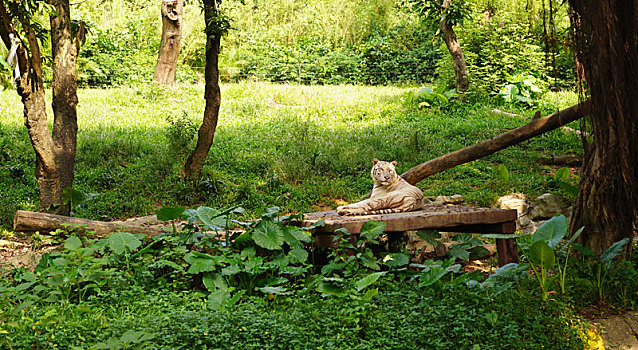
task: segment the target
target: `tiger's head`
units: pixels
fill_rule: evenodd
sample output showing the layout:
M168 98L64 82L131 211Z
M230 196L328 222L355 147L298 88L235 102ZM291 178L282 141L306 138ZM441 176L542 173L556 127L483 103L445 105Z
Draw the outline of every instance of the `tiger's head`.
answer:
M372 179L377 183L386 186L394 182L399 176L396 172L395 167L397 163L396 161L388 162L384 161L380 161L374 157L373 162L373 166L371 172Z

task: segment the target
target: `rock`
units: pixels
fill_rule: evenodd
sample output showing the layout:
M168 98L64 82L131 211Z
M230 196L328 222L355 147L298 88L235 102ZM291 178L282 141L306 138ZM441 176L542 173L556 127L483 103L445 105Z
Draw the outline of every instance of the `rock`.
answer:
M513 193L499 198L497 202L498 207L502 209L517 209L518 217L516 221L517 230L526 233L531 233L535 231L536 227L529 217L529 204L527 198L524 194Z
M461 204L465 201L464 200L463 196L459 194L454 194L456 195L448 196L437 196L434 201L430 204L439 205L456 205Z
M565 215L568 219L571 214L571 209L572 203L563 196L547 193L536 198L532 204L529 213L530 218L534 220L548 219L559 214Z

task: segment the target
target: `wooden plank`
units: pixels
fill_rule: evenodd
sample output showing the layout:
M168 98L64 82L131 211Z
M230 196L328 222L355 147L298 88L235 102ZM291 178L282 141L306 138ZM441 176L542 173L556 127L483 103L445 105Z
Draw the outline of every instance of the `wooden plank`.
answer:
M360 233L361 228L364 223L371 220L386 222L385 232L397 232L422 229L438 229L445 230L454 228L473 227L478 230L483 225L493 225L485 227L505 231L501 233L510 233L507 227L497 225L515 221L517 217L516 210L468 207L446 206L432 206L422 210L403 213L396 213L377 215L353 216L340 216L334 211L315 212L306 214L301 225L307 227L322 219L326 220L325 225L317 230L326 233L333 232L340 228L345 228L351 233Z

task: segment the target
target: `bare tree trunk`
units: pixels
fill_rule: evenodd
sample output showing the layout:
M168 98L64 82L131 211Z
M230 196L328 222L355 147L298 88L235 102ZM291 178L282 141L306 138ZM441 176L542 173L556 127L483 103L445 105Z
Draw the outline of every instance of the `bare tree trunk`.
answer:
M469 86L468 70L464 55L455 33L451 24L447 23L445 17L440 20L439 26L444 36L444 41L452 57L454 66L455 76L455 87L458 92L464 92L468 90ZM443 0L442 8L446 9L450 6L451 0Z
M53 203L61 203L61 190L73 186L77 139L77 106L78 102L77 91L77 75L76 64L80 39L75 42L71 30L70 8L68 0L55 0L51 2L55 7L58 16L51 16L51 35L53 63L52 92L53 90L52 104L54 116L53 133L53 139L55 150L55 164L58 169L56 180L60 184L53 187L57 189L52 195ZM71 208L65 204L58 213L68 214ZM80 26L79 35L83 35L83 26Z
M35 174L40 188L40 199L39 210L67 214L71 208L62 205L62 192L64 188L72 186L76 147L77 121L76 109L77 101L76 69L77 45L73 44L71 33L70 8L68 0L55 0L51 2L55 6L56 15L51 14L51 33L53 64L53 108L55 116L52 135L47 122L45 92L42 77L42 59L36 35L28 20L23 19L21 24L29 44L31 57L22 44L18 48L18 60L20 75L16 78L18 94L21 96L24 107L25 124L36 155ZM18 36L9 13L0 0L0 32L3 42L7 43L5 36L12 34ZM80 30L83 36L83 26Z
M154 81L164 85L173 85L175 81L176 68L181 46L182 25L183 13L183 0L163 0L161 9L162 21L162 36L159 54L153 77Z
M204 165L209 151L212 144L217 124L221 100L221 95L219 83L219 75L218 60L221 36L222 32L214 27L217 13L216 0L204 0L204 13L206 25L206 36L207 34L206 49L205 82L205 93L204 97L206 102L202 124L198 132L198 139L196 147L187 160L182 171L183 175L187 177L194 177L199 176Z
M582 243L596 253L601 253L616 241L626 237L631 237L634 212L638 206L638 77L636 73L638 69L638 7L637 1L570 0L572 25L575 29L576 54L584 69L586 84L592 105L590 122L594 141L583 139L585 154L578 197L575 204L570 227L572 231L584 225L586 229L580 237Z

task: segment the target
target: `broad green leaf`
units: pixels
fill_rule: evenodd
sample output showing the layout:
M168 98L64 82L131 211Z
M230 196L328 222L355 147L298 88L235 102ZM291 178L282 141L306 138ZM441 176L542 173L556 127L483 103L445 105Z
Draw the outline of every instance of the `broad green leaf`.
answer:
M217 230L226 227L226 222L225 218L221 215L222 213L218 210L213 208L201 206L197 210L198 219L199 218L208 230Z
M66 239L64 244L64 248L71 251L74 251L78 249L82 246L82 242L81 241L78 237L74 236L71 236Z
M203 283L205 287L206 287L208 291L213 292L217 290L227 290L228 286L225 280L220 274L216 273L205 273L203 277Z
M612 268L613 259L615 259L618 255L622 253L625 245L629 242L630 238L623 238L623 239L611 245L606 251L601 254L600 259L605 265L608 271Z
M480 238L491 239L517 239L523 237L529 236L531 234L480 234L479 236Z
M461 242L463 243L467 243L471 246L476 246L484 244L481 240L470 233L460 233L462 234L458 234L453 237L453 241Z
M163 259L156 262L160 267L163 266L167 266L171 267L176 270L181 271L183 271L183 267L172 261Z
M277 250L282 248L284 241L284 236L283 232L279 226L271 220L267 219L262 219L258 225L254 229L252 233L252 237L256 244L263 248L271 250Z
M432 266L429 270L424 272L420 274L419 281L419 287L426 287L431 285L437 282L441 278L449 272L441 266Z
M344 287L336 285L332 283L331 283L322 282L317 285L317 290L322 293L332 295L338 296L342 296L346 294L347 290Z
M569 240L563 247L563 249L565 249L571 245L582 233L585 227L583 226L575 232Z
M142 331L139 331L129 330L123 334L120 339L123 343L140 343L144 341L150 340L155 338L156 336L155 334Z
M374 238L380 235L384 232L386 224L383 222L372 220L363 224L361 228L360 237L363 238L365 237L369 240Z
M558 181L558 186L560 187L570 194L577 197L579 190L578 186L575 186L563 181Z
M289 252L289 255L293 257L299 262L303 262L307 261L309 253L304 249L302 248L296 248L298 249L294 249Z
M444 245L438 240L441 238L441 234L436 230L430 230L420 230L416 232L417 236L419 237L427 243L433 246L440 246Z
M389 267L399 267L407 265L409 262L409 258L406 254L400 253L391 253L387 255L386 255L383 260L384 264L388 266Z
M505 182L509 182L510 180L510 175L508 170L506 166L502 164L498 166L496 170L497 177L500 181Z
M531 245L529 251L529 257L530 261L540 266L545 269L548 269L553 267L555 263L555 255L553 249L543 240L538 240Z
M320 219L311 225L307 227L303 227L302 229L306 230L310 230L314 229L318 227L322 227L325 226L325 219Z
M231 265L224 267L221 272L222 274L222 276L232 276L242 272L242 271L241 267L237 264L231 264Z
M455 245L448 251L448 255L454 258L457 258L463 260L468 260L469 258L469 253L467 249L468 248L463 245Z
M158 210L156 214L159 221L168 221L175 220L181 217L181 215L185 212L185 208L178 206L174 207L164 207Z
M197 274L203 272L213 271L217 264L215 257L207 254L194 252L190 252L184 256L184 260L190 264L190 266L186 273Z
M262 218L267 219L265 218L272 219L278 214L281 209L279 207L275 206L266 209L266 213L262 214Z
M230 293L224 290L217 290L209 295L208 302L208 307L213 310L220 310L224 308L226 301L230 299Z
M571 174L569 168L565 167L561 168L562 169L557 170L554 176L554 179L557 180L568 182L570 179Z
M297 240L302 242L309 243L313 240L311 239L312 235L306 231L303 230L299 228L292 226L284 226L285 232L286 232L296 239Z
M357 291L360 291L364 289L374 283L382 276L387 273L385 272L376 272L368 275L357 281L355 284Z
M116 254L120 255L126 252L127 247L130 253L131 252L138 248L142 243L138 238L133 235L129 233L123 232L116 232L107 237L107 244L110 249Z
M32 286L36 282L24 282L26 283L22 283L16 286L15 289L16 292L21 292L26 290Z
M557 215L552 218L539 227L533 235L532 238L532 242L536 242L542 240L546 242L552 248L558 244L562 240L565 235L567 231L567 223L566 219L564 215Z
M469 250L470 258L473 259L480 259L491 256L490 255L490 251L484 247L482 246L474 246Z
M244 293L245 295L246 290L238 290L226 303L225 307L230 307L236 304L239 300Z
M289 295L293 293L286 288L287 287L277 286L267 286L265 287L257 287L256 289L266 294L281 295Z
M62 198L63 204L68 204L72 207L75 207L82 203L87 197L83 192L79 191L76 190L70 187L66 187L65 189L64 187L62 194Z

